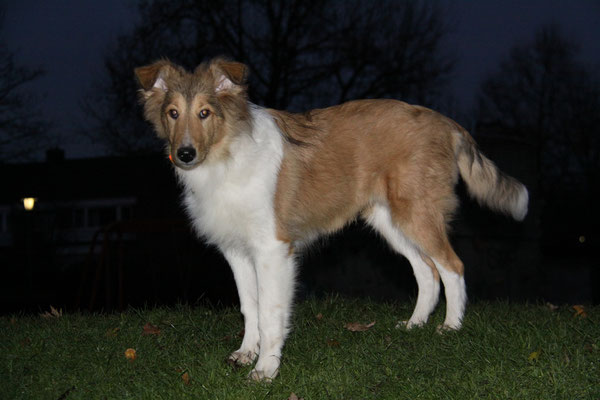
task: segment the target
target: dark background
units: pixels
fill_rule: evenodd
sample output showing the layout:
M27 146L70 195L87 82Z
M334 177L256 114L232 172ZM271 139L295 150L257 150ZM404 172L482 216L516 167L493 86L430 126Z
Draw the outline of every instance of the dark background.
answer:
M165 56L190 68L221 53L250 65L250 98L258 104L297 111L363 97L392 97L428 106L451 116L470 130L486 154L528 186L531 195L530 214L522 224L479 208L458 186L462 207L453 225L453 245L465 263L469 299L502 299L569 303L600 301L596 199L600 162L598 138L600 100L599 49L600 4L589 0L567 4L559 1L404 2L279 1L231 2L157 1L56 2L26 1L3 5L0 60L0 167L2 228L0 232L1 299L3 312L38 311L52 305L69 309L111 309L134 305L208 301L217 305L237 302L232 276L219 253L195 240L179 206L179 189L150 127L141 120L132 69ZM357 224L311 248L303 257L298 291L300 297L336 292L404 302L417 294L410 266L366 229ZM33 211L24 211L21 198L36 197L38 201Z

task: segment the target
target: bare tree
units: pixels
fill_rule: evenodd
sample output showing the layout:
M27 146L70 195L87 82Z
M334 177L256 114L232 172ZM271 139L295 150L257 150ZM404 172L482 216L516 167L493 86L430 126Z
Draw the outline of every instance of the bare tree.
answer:
M531 144L535 151L536 162L540 177L540 190L547 191L553 189L558 180L562 183L572 182L582 176L587 177L587 184L597 186L600 167L599 146L599 119L600 87L598 77L577 60L578 46L564 37L556 26L550 25L540 28L531 43L515 46L497 71L484 81L480 89L478 119L478 132L499 131L505 135L517 137Z
M41 117L34 97L23 90L23 86L40 77L44 72L40 69L31 69L17 64L14 55L5 44L0 43L0 160L29 160L33 158L35 151L43 147L43 139L49 126ZM3 13L0 9L0 32L3 24Z
M245 63L250 67L250 96L253 101L271 107L297 110L328 105L355 98L376 97L395 97L432 106L442 91L454 62L442 53L441 46L447 29L438 6L427 2L306 0L275 1L271 0L201 1L189 0L177 1L155 0L139 2L141 23L135 26L131 34L121 37L105 59L106 75L96 83L92 93L84 103L84 107L98 124L95 131L114 152L121 153L137 152L157 148L152 135L141 120L136 104L136 87L131 72L134 67L165 57L190 68L213 56L224 55Z
M561 111L561 117L558 122L561 134L557 139L553 156L560 164L562 175L568 177L571 184L578 185L585 185L592 196L591 204L595 203L600 186L600 75L582 69L579 73L572 77L571 90L566 94L564 107Z

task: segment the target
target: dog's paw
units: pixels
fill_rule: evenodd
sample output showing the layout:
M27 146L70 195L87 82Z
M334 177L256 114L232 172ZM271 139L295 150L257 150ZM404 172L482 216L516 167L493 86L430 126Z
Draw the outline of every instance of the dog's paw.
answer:
M276 357L272 357L265 362L261 360L258 361L255 368L249 373L248 378L253 381L260 382L270 383L278 375L279 369L279 361Z
M457 331L461 328L461 324L455 325L457 324L449 325L445 323L437 326L436 331L439 335L449 332Z
M230 355L227 360L227 363L233 366L247 366L252 364L255 360L257 356L257 353L253 351L247 351L237 350Z
M398 322L395 327L397 329L410 329L408 325L408 321L404 320Z
M271 383L274 377L264 372L256 369L254 369L248 374L248 379L257 382ZM277 375L277 373L274 374Z
M414 328L418 328L422 327L425 323L425 321L414 322L409 320L407 321L399 321L395 327L397 329L403 329L410 330Z

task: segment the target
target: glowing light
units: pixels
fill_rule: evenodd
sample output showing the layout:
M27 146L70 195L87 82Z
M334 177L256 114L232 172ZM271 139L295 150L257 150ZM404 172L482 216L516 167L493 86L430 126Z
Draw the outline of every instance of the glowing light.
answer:
M172 164L173 162L172 156L170 153L169 155L169 159L171 162Z
M586 237L584 235L580 235L582 236L579 236L578 241L579 239L579 242L583 244L586 240Z
M35 202L36 204L37 199L32 197L27 197L29 198L24 198L22 199L24 208L25 210L30 211L35 207Z

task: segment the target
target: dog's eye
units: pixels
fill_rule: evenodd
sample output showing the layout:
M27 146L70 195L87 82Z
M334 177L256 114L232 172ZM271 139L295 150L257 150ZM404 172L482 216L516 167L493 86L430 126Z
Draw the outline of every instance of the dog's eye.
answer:
M207 118L210 114L211 113L210 110L206 109L202 109L199 114L199 116L202 120L203 119Z
M173 119L177 119L179 115L177 110L173 109L172 109L168 111L169 116Z

